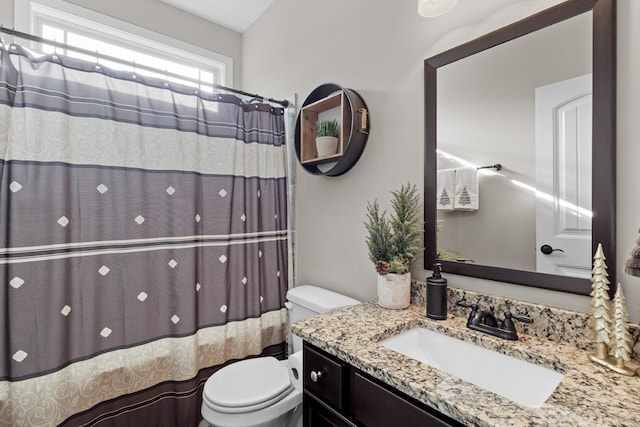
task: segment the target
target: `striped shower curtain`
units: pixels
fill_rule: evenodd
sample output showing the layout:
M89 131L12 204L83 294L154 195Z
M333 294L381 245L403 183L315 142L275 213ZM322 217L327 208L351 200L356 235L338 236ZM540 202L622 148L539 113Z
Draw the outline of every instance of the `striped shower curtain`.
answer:
M288 275L286 162L283 109L262 103L247 103L232 95L203 93L163 81L106 69L93 63L56 55L36 57L16 44L0 48L0 406L0 426L197 426L202 386L208 375L229 361L259 354L282 355L285 350L287 313L283 307Z

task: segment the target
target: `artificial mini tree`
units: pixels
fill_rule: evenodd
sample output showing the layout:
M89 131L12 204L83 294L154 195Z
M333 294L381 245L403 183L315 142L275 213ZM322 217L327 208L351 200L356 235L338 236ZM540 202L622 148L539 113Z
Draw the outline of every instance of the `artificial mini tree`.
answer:
M589 294L592 296L590 316L589 320L590 326L590 337L596 344L596 353L588 355L591 360L607 366L607 361L608 347L611 341L611 321L609 303L609 283L606 262L601 243L598 245L594 258L592 273L592 292Z
M613 299L614 309L613 336L611 342L611 354L616 362L608 367L619 373L626 375L633 376L635 371L625 366L625 362L630 360L632 339L629 329L628 322L628 316L625 303L625 298L622 290L622 286L619 282Z
M408 273L412 262L422 248L420 244L420 237L421 227L419 195L416 186L408 183L397 190L391 192L393 197L391 203L393 210L391 218L386 218L386 211L381 212L377 200L367 204L367 218L365 225L367 232L366 242L369 250L369 258L374 265L376 272L383 276L389 273L402 274Z

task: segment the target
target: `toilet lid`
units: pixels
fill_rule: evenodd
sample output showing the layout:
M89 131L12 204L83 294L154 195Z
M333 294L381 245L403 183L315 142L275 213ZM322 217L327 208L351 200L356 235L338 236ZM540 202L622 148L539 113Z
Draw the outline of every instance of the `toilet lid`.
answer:
M228 408L229 412L237 412L233 409L253 407L252 410L269 405L281 399L289 393L292 389L286 365L272 357L259 357L233 363L214 373L206 382L204 388L204 398L215 407L222 408Z

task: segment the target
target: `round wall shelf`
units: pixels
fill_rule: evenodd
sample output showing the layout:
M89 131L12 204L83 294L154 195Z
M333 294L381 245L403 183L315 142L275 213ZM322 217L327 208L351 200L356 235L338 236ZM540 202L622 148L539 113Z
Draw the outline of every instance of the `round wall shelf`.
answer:
M297 119L295 133L295 146L298 159L305 170L311 174L330 176L338 176L348 171L359 159L366 144L369 130L369 120L368 109L364 101L359 94L352 90L333 83L328 83L319 86L311 92L302 105ZM340 140L337 152L327 156L319 157L315 146L316 126L319 116L330 114L340 122Z

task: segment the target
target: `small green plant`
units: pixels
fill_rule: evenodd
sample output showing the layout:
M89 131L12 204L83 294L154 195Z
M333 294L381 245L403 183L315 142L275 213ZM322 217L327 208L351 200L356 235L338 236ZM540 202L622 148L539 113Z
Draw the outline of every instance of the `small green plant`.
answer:
M322 137L326 136L335 137L339 137L338 122L337 120L319 120L316 125L317 133L317 137Z
M376 198L373 203L367 202L367 220L365 224L368 234L366 240L369 253L369 258L373 263L377 272L382 275L389 273L403 274L410 271L410 266L421 248L420 243L421 224L420 219L419 198L416 186L408 184L402 186L399 191L392 191L393 198L392 202L393 214L389 220L386 216L386 211L381 212Z

